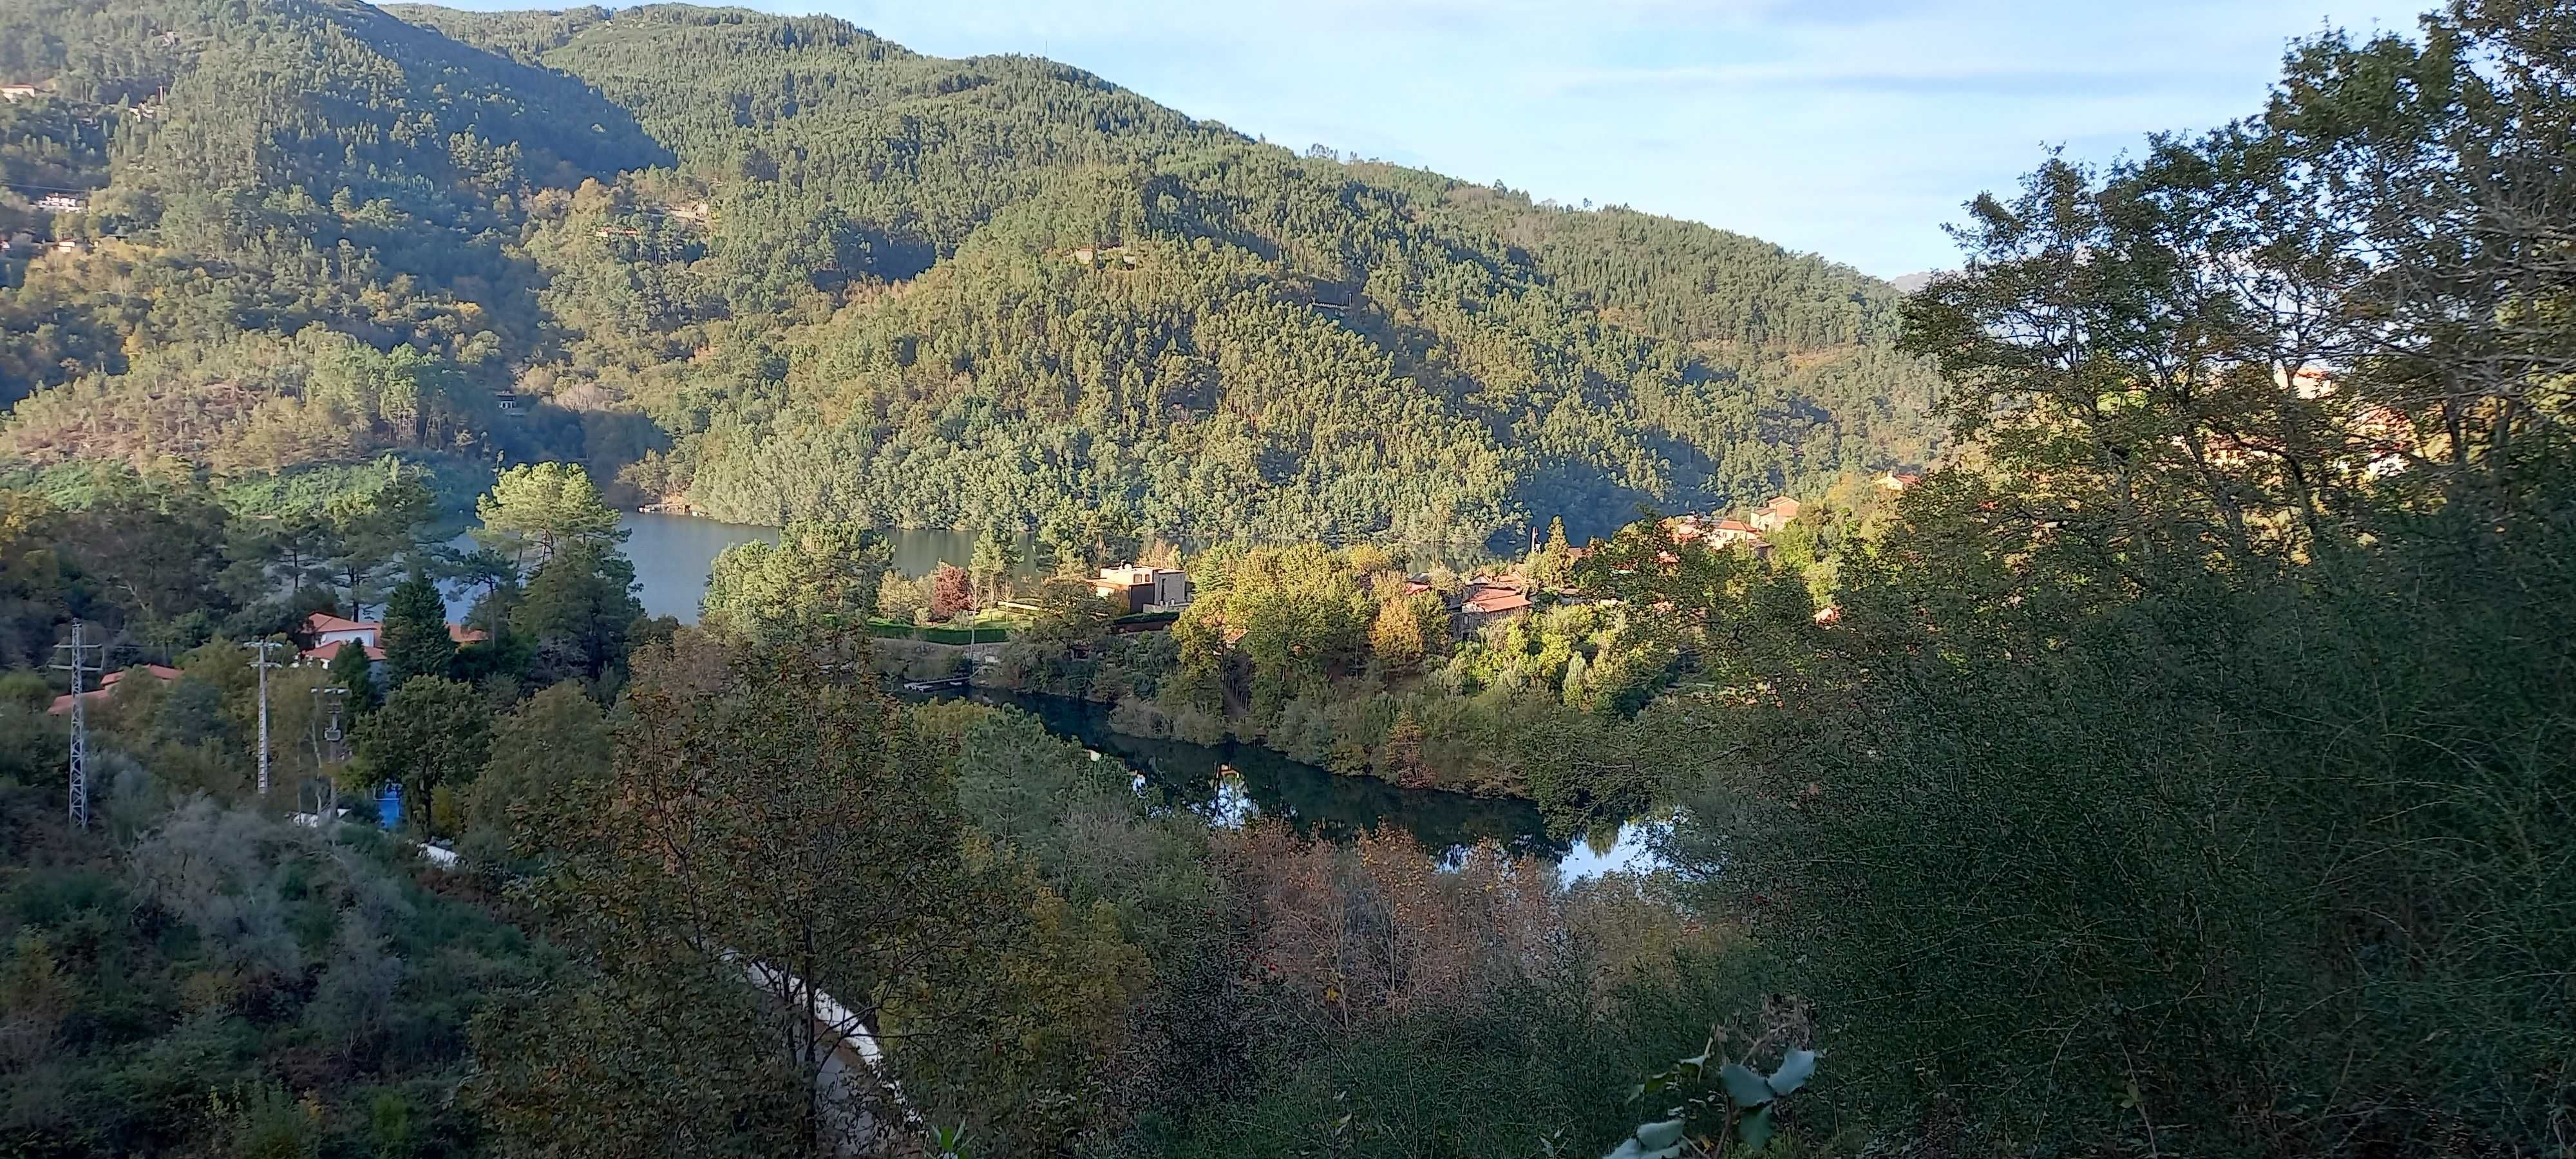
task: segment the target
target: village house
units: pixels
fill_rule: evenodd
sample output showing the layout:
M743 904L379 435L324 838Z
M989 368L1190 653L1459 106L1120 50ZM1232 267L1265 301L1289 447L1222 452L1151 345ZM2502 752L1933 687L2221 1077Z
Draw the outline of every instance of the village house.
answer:
M1880 489L1893 493L1900 493L1921 482L1922 474L1909 471L1890 471L1878 479L1876 484Z
M361 647L370 660L382 660L381 633L384 625L379 621L356 621L317 611L309 616L303 626L315 645L299 653L299 661L327 663L336 658L344 644L355 643ZM450 622L447 626L451 640L460 645L487 641L488 633Z
M177 668L155 664L144 664L107 674L96 688L79 693L78 700L82 703L95 707L112 696L122 680L140 673L152 677L165 684L179 679L182 674ZM49 715L69 715L76 699L68 693L55 698L48 710Z
M1753 513L1749 521L1752 526L1764 533L1777 532L1796 519L1803 505L1795 500L1784 496L1772 498L1765 506Z
M86 211L87 206L86 199L75 194L60 192L52 192L44 195L36 203L37 209L57 213L81 213Z
M1719 548L1741 545L1758 552L1766 552L1770 546L1762 539L1761 529L1746 521L1728 518L1708 519L1698 515L1684 515L1665 519L1664 524L1676 544L1688 544L1707 539L1710 546Z
M26 99L31 99L41 95L37 85L25 83L0 84L0 99L13 103Z
M1742 520L1730 519L1720 519L1711 523L1708 534L1716 546L1727 546L1741 544L1751 545L1759 543L1761 538L1759 531L1753 524Z
M1102 598L1123 601L1128 613L1176 611L1188 605L1191 599L1186 573L1179 570L1136 565L1103 568L1091 584L1094 594Z
M1469 635L1492 623L1516 618L1528 614L1533 605L1527 595L1511 582L1479 576L1463 590L1453 611L1454 630L1461 636Z
M1480 576L1472 577L1455 594L1441 594L1443 606L1450 612L1452 633L1459 638L1470 636L1487 624L1524 615L1534 606L1524 588L1528 582L1517 576ZM1402 590L1406 596L1439 592L1426 575L1408 578Z

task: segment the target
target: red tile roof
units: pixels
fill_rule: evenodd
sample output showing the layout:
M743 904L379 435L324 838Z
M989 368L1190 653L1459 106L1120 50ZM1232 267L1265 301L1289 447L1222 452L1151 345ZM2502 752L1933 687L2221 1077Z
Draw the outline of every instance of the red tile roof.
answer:
M113 687L125 677L139 672L152 676L165 683L178 679L182 674L178 669L156 664L143 664L107 674L101 681L99 687L86 690L78 695L81 701L92 704L100 703L111 696ZM75 699L70 693L55 697L48 709L48 715L68 715Z
M382 621L355 621L325 613L312 613L305 623L306 632L313 635L332 633L361 632L380 635L383 628ZM447 627L451 640L459 644L481 642L488 639L488 633L450 622ZM339 644L348 641L333 641L301 653L308 658L317 657L327 659L336 655ZM371 657L381 657L381 647L370 643L366 648Z
M124 677L140 672L153 676L164 682L174 681L180 678L182 672L176 668L155 664L142 664L133 666L105 676L101 683L102 687L115 685Z
M1479 614L1491 615L1531 607L1531 602L1527 596L1510 588L1494 586L1479 586L1468 591L1462 601L1462 610Z

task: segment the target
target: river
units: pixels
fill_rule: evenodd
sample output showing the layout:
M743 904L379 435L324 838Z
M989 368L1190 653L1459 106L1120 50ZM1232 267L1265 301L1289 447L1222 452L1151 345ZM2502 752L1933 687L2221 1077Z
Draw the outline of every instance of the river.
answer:
M1036 715L1051 732L1125 763L1176 802L1218 824L1236 824L1255 816L1282 819L1302 834L1338 838L1392 826L1450 862L1478 841L1492 840L1520 854L1555 860L1570 881L1650 865L1651 825L1634 823L1569 843L1548 838L1537 807L1527 801L1402 788L1375 778L1338 775L1253 745L1208 745L1126 736L1108 728L1106 707L1062 698L977 691L974 699L1020 708ZM622 550L636 567L640 598L648 614L696 622L713 558L733 544L776 537L778 529L677 515L629 512L620 521L628 536ZM942 562L963 564L971 555L974 534L941 530L888 531L895 572L925 575ZM451 615L465 613L458 593L451 597Z
M1059 697L979 690L967 695L976 701L1030 711L1049 731L1121 762L1176 804L1218 825L1238 825L1255 818L1281 819L1302 835L1338 839L1390 828L1405 833L1448 865L1457 863L1472 845L1491 840L1513 853L1557 862L1563 880L1574 881L1610 873L1651 868L1657 824L1634 822L1567 842L1550 839L1538 808L1527 800L1482 798L1454 792L1407 789L1373 777L1338 775L1258 746L1230 742L1214 745L1130 736L1109 728L1107 706Z

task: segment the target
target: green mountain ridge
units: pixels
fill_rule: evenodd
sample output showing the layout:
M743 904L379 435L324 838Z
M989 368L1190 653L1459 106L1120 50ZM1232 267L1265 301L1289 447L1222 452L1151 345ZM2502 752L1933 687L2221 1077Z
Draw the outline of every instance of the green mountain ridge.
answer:
M1074 553L1116 555L1147 539L1388 539L1464 553L1518 542L1558 515L1578 534L1607 531L1641 507L1725 508L1933 451L1931 371L1892 348L1897 292L1848 268L1717 229L1618 209L1576 212L1415 169L1273 147L1164 107L1087 72L1033 57L928 58L835 19L680 6L501 13L274 0L203 9L155 0L49 1L0 20L0 72L50 90L0 115L0 173L69 175L97 188L89 214L50 216L0 194L0 229L96 241L93 251L20 253L0 268L0 453L35 469L87 458L268 473L402 449L585 461L635 498L676 497L719 517L764 522L827 513L884 524L1039 529Z

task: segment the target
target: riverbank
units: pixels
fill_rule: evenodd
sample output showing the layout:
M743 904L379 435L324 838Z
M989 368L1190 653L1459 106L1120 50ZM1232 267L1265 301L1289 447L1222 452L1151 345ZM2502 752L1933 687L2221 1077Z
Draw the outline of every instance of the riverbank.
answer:
M942 681L968 675L985 689L1068 697L1098 706L1106 729L1139 740L1257 749L1343 779L1532 805L1560 844L1650 810L1661 787L1654 762L1638 757L1640 728L1618 712L1579 707L1539 692L1578 687L1590 702L1606 700L1603 676L1615 670L1598 644L1557 645L1553 628L1525 633L1534 646L1461 641L1455 651L1475 654L1457 685L1436 685L1430 655L1402 679L1367 675L1336 680L1331 688L1292 698L1254 726L1244 696L1202 686L1230 711L1210 711L1185 694L1179 643L1171 632L1106 633L1094 639L1034 641L999 622L967 629L886 621L872 623L883 671L901 681ZM714 558L735 544L776 538L777 529L681 515L630 512L620 516L646 614L696 622ZM895 574L919 573L970 556L973 537L953 531L887 531ZM1560 669L1588 648L1590 676L1550 669L1529 680L1509 669L1526 650L1540 662L1561 651ZM461 616L467 593L451 592L451 616ZM1584 613L1542 612L1541 625Z
M1365 676L1337 682L1327 695L1296 696L1275 709L1266 728L1252 723L1247 705L1229 704L1227 713L1175 701L1173 689L1182 682L1168 637L1109 637L1076 648L1006 647L970 669L979 689L1084 703L1105 730L1138 740L1256 749L1344 779L1530 806L1559 841L1651 812L1665 789L1661 771L1692 750L1694 728L1668 705L1651 705L1633 716L1578 709L1525 689L1489 688L1461 695L1418 678L1400 685ZM904 663L908 677L957 675L967 670L960 662L925 653Z
M1445 865L1456 866L1477 845L1489 842L1514 855L1554 863L1563 882L1581 881L1611 873L1649 871L1656 866L1656 847L1666 824L1648 819L1596 825L1571 836L1554 836L1537 806L1524 799L1479 797L1433 789L1408 789L1374 777L1341 775L1258 746L1227 740L1207 744L1133 735L1116 728L1105 705L1057 696L972 687L905 695L916 703L968 702L1028 714L1051 734L1125 766L1141 778L1140 790L1157 794L1172 807L1215 825L1235 828L1259 819L1281 821L1302 837L1346 842L1367 833L1403 833Z
M1550 837L1536 806L1525 800L1473 796L1432 789L1408 789L1376 778L1345 776L1259 746L1223 739L1212 743L1138 735L1117 728L1106 706L1069 698L983 686L920 697L941 700L959 698L1029 713L1051 733L1123 763L1178 806L1229 826L1260 816L1287 821L1300 835L1344 839L1390 826L1404 831L1428 849L1458 851L1484 841L1554 860L1565 856L1572 843Z

